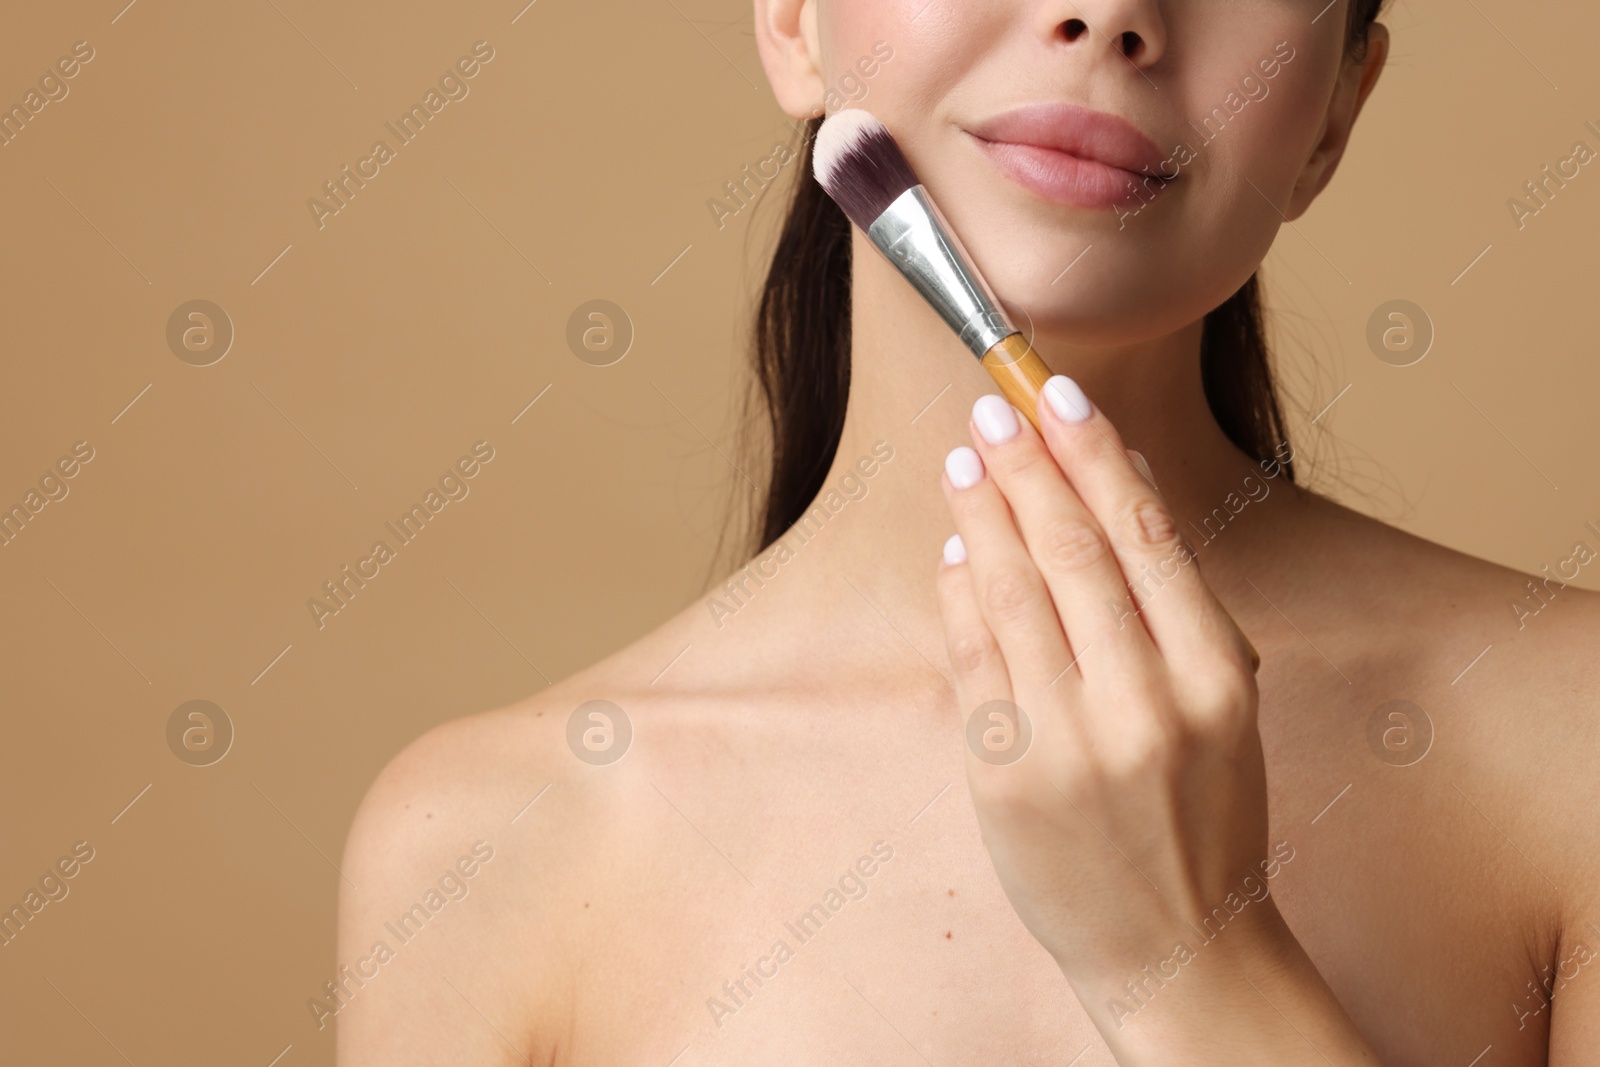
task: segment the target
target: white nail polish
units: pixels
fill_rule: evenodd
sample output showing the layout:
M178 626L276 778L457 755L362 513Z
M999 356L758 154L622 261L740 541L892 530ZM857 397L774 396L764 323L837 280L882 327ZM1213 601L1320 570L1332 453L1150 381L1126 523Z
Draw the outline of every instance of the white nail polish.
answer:
M955 533L946 542L943 549L943 562L948 565L954 565L965 563L967 559L967 551L960 535Z
M1016 436L1020 429L1015 410L1009 402L997 394L989 394L979 398L973 408L973 419L985 441L992 445L998 445Z
M945 470L953 485L958 489L968 489L982 481L984 473L983 461L972 448L963 446L950 451L945 462Z
M1069 423L1077 423L1087 420L1093 412L1092 406L1081 388L1070 378L1059 374L1048 379L1042 390L1055 414L1063 421Z

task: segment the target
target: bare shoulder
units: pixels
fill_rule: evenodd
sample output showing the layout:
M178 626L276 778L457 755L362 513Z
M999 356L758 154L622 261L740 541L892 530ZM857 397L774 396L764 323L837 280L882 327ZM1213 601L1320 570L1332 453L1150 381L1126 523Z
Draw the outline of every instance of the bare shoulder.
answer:
M1600 533L1580 528L1567 545L1554 545L1537 572L1523 572L1440 545L1309 493L1308 506L1297 525L1304 535L1305 571L1327 579L1329 599L1343 609L1383 612L1358 629L1358 633L1405 632L1409 640L1392 645L1411 658L1438 648L1471 657L1488 648L1482 663L1488 665L1498 652L1507 651L1523 665L1539 664L1540 677L1526 680L1550 693L1581 694L1583 672L1600 666L1582 652L1600 647L1600 595L1581 586L1600 582Z
M1600 754L1600 595L1575 584L1600 582L1600 533L1578 526L1567 543L1553 545L1537 571L1523 572L1448 549L1334 505L1319 504L1328 510L1319 542L1333 573L1347 575L1346 588L1334 596L1350 602L1344 625L1370 648L1379 670L1395 680L1394 688L1429 706L1439 752L1452 760L1452 787L1471 797L1494 827L1483 828L1502 844L1501 832L1527 854L1508 853L1563 913L1600 904L1600 826L1572 815L1600 809L1600 777L1592 770Z
M580 917L614 872L615 836L626 833L626 790L592 788L594 773L627 751L635 718L649 711L645 697L661 651L677 640L686 620L681 616L612 656L511 706L446 722L413 741L386 766L368 790L350 829L343 858L337 972L319 1007L307 1005L322 1026L336 1018L340 1065L501 1062L516 1048L515 1060L548 1062L547 1031L569 1016L572 964L583 940Z

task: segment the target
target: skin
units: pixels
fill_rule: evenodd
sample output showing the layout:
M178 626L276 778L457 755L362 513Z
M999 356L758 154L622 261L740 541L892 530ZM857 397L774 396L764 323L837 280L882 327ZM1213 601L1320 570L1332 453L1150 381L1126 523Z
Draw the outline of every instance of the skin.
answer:
M1069 424L1041 403L1041 424L991 444L971 417L990 380L903 282L856 235L849 412L821 502L832 514L816 537L739 575L629 647L511 707L446 723L406 748L371 786L344 854L338 963L363 972L334 1021L341 1064L1094 1063L1578 1064L1592 1062L1600 1034L1600 925L1595 648L1600 598L1536 577L1546 607L1518 617L1530 577L1422 541L1304 491L1234 449L1208 414L1197 375L1201 318L1251 275L1284 220L1300 217L1332 176L1388 49L1380 26L1364 64L1344 59L1344 4L1257 0L1224 5L1134 0L826 3L756 0L756 39L780 106L802 117L878 39L895 47L863 101L887 124L997 292L1032 325L1036 348L1093 402L1090 420ZM1133 219L1046 202L1004 177L973 145L963 126L1028 101L1064 99L1122 115L1165 145L1286 39L1297 56L1158 199ZM996 698L1021 704L1035 730L1025 756L1005 766L980 761L964 739L970 714ZM577 759L566 738L573 709L596 698L621 706L633 731L624 757L603 766ZM406 944L387 928L481 840L495 852ZM1177 555L1188 560L1129 613L1128 578ZM974 448L985 476L959 490L942 470L953 447ZM1377 747L1367 740L1376 708L1398 698L1423 708L1428 726L1379 718ZM819 901L827 921L800 937L789 925ZM941 543L958 530L968 559L939 564ZM1056 31L1074 17L1095 28L1070 43ZM1130 462L1125 446L1147 458L1154 486ZM394 958L359 965L382 940ZM1252 674L1240 630L1264 661Z

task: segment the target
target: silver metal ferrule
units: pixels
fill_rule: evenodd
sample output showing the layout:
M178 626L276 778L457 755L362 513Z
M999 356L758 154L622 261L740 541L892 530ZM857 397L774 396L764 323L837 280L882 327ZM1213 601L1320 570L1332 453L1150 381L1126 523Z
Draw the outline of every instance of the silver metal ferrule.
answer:
M969 349L980 358L1002 338L1017 332L989 286L978 272L958 239L921 184L909 188L887 207L867 231L869 239L935 309Z

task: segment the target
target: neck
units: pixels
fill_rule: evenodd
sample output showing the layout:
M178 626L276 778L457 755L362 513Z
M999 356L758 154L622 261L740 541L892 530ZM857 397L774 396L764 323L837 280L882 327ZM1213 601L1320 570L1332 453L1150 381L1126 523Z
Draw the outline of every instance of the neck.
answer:
M823 502L852 475L865 485L865 496L852 500L801 553L811 557L804 569L820 580L804 583L819 605L856 597L828 572L840 572L927 659L945 669L938 605L932 580L943 543L954 529L939 483L945 455L954 447L970 443L969 413L978 396L999 390L973 356L887 263L856 233L852 296L852 359L848 409L838 450L817 503ZM1231 610L1237 600L1246 616L1256 613L1244 569L1266 540L1267 515L1293 496L1286 478L1264 479L1261 468L1229 441L1209 411L1200 380L1201 321L1171 334L1124 346L1088 347L1040 330L1031 339L1053 372L1072 376L1120 430L1126 443L1146 455L1162 493L1200 556L1206 576ZM1205 517L1247 495L1243 480L1254 474L1254 484L1270 486L1272 506L1248 504L1255 513L1228 520L1225 534ZM870 468L880 441L893 448L893 458L864 480L859 471Z

